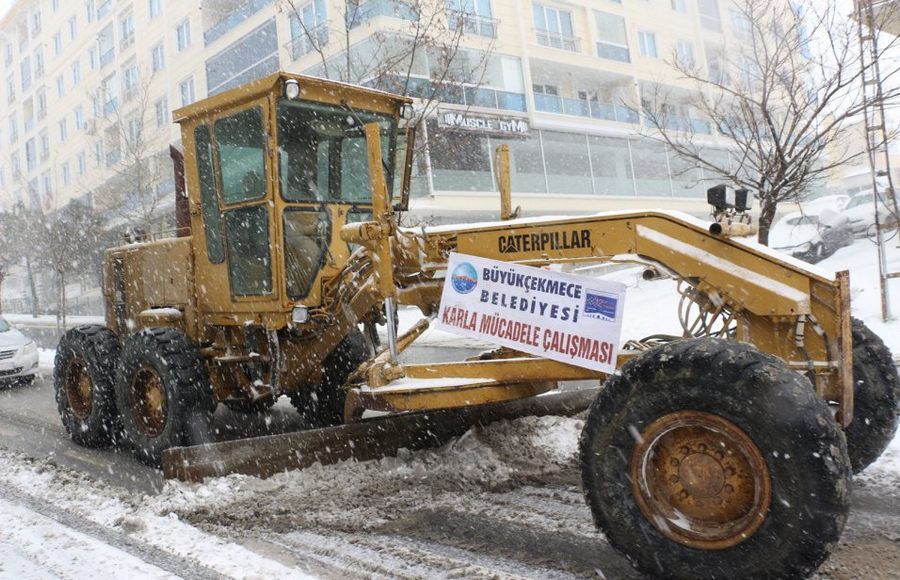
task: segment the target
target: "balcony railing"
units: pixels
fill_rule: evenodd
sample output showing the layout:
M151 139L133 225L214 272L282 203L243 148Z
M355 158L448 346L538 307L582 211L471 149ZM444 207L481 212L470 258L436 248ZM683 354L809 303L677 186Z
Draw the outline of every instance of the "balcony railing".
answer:
M455 31L461 28L464 33L473 34L490 38L496 38L498 20L494 18L477 15L469 12L454 10L447 10L446 12L449 28Z
M711 123L705 120L692 118L693 117L682 115L670 115L665 118L665 129L689 132L700 134L711 134ZM644 126L651 128L656 126L650 121L645 119Z
M634 124L638 123L638 116L635 111L624 106L579 99L564 98L559 96L534 93L535 107L538 111L597 119Z
M456 83L435 83L426 78L416 77L411 77L407 80L396 77L387 77L378 82L362 83L368 86L391 92L405 92L409 96L428 100L433 99L442 103L524 112L527 110L524 94L483 87L468 86Z
M627 63L630 62L630 52L628 47L599 41L596 43L597 47L597 55L601 58Z
M535 32L538 44L554 48L575 52L580 52L580 39L576 37L541 29L536 29Z
M298 36L284 45L290 50L292 60L296 60L312 51L321 49L328 41L328 30L327 23L323 23L315 27L304 31L301 29Z
M403 0L368 0L370 1L352 8L349 2L346 14L347 24L350 29L368 22L375 17L383 16L401 19L411 21L415 21L419 18L416 10L409 4Z
M203 36L205 45L208 45L224 35L229 31L237 26L265 7L273 2L273 0L249 0L233 11L227 16L204 32Z

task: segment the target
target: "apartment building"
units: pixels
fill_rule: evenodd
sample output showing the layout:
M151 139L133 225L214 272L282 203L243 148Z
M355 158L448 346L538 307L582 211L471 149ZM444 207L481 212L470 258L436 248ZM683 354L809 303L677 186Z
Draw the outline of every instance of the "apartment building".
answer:
M23 202L52 210L81 197L102 208L106 199L121 197L120 204L132 209L158 197L167 199L173 188L167 146L180 140L171 110L280 69L394 88L374 55L415 46L424 4L432 3L441 27L452 40L453 58L449 60L446 46L425 46L393 64L409 94L425 99L434 94L435 75L441 75L439 103L431 101L418 139L427 145L415 186L417 210L452 215L464 211L496 211L494 149L500 144L510 145L515 199L530 211L594 211L619 207L671 207L704 212L703 194L712 177L686 165L663 146L640 135L647 125L633 107L653 84L672 88L671 119L709 145L710 155L729 156L710 125L691 110L689 93L666 62L677 56L718 75L728 43L747 26L724 0L293 0L20 0L0 23L0 206ZM134 165L139 156L147 165Z

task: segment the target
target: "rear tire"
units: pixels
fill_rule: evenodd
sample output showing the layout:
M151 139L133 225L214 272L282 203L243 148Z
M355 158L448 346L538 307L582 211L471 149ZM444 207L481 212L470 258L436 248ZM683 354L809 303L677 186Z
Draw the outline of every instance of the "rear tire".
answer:
M890 352L881 339L860 320L852 319L854 398L853 420L845 432L849 454L854 473L860 472L877 459L893 438L898 426L898 411L900 407L900 380Z
M342 341L325 359L323 363L322 380L316 387L291 394L291 401L302 417L309 428L318 428L336 425L343 423L346 394L342 387L348 376L370 357L368 344L363 334L356 330L347 336Z
M153 328L144 330L128 338L123 347L116 382L117 401L122 414L125 437L132 447L137 458L150 465L159 467L161 452L171 447L199 443L206 440L214 404L206 365L194 343L180 330L173 328Z
M116 409L114 386L116 365L120 354L120 346L117 336L108 328L98 325L78 326L66 332L58 344L54 365L54 388L58 411L65 429L77 444L87 447L104 447L116 441L121 433L121 425Z
M675 578L799 578L812 574L837 544L849 509L850 467L844 437L825 402L816 396L808 381L775 357L757 351L750 345L711 338L681 340L646 352L623 366L620 374L611 377L591 408L580 441L583 486L597 526L605 533L611 545L624 553L641 570L652 575Z

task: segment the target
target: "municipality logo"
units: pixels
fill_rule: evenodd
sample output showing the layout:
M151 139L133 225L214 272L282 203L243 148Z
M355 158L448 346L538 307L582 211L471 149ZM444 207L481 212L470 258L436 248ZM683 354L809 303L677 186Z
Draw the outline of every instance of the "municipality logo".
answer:
M468 294L474 290L478 281L477 272L470 262L463 262L454 269L451 276L451 280L452 286L457 293L464 294Z
M617 296L593 290L586 289L585 296L585 303L583 309L583 315L592 318L611 322L615 321L617 309L618 300Z

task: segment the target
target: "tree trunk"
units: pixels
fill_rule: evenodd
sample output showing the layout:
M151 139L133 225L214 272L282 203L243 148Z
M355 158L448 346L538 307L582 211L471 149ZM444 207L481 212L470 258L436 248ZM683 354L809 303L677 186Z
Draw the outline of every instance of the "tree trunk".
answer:
M33 317L37 317L40 309L39 306L39 301L36 289L36 285L32 268L30 258L26 257L25 259L27 275L32 299L32 313Z
M60 272L59 275L60 290L59 299L59 313L62 325L62 332L65 332L66 326L66 281L64 273Z
M761 199L761 209L759 219L758 241L760 244L768 246L770 229L776 213L777 203L771 196L763 196Z
M2 316L2 284L4 280L5 276L4 275L0 275L0 316Z

